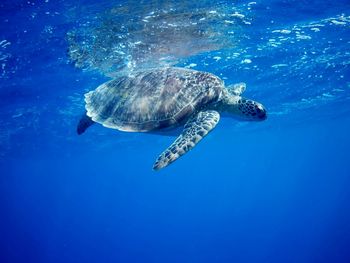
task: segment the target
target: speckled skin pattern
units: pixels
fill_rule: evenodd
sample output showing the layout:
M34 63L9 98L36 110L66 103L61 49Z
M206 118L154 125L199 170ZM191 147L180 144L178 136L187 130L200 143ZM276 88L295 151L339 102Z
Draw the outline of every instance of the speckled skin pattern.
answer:
M207 111L202 111L200 112L187 122L181 135L175 140L173 144L166 149L157 159L153 167L154 170L158 170L168 165L184 154L190 150L204 137L216 126L219 121L220 117L219 113L215 111L209 110Z
M157 159L153 167L154 170L162 169L190 150L216 126L220 118L220 113L227 113L231 116L240 119L257 121L266 120L266 111L262 104L240 97L245 88L245 83L238 84L229 89L225 88L222 80L213 74L188 69L171 67L139 72L131 76L125 76L114 79L101 85L96 90L89 92L85 96L87 114L82 117L77 129L78 134L81 134L96 121L106 127L124 131L139 132L164 132L170 128L185 126L182 132L176 139Z

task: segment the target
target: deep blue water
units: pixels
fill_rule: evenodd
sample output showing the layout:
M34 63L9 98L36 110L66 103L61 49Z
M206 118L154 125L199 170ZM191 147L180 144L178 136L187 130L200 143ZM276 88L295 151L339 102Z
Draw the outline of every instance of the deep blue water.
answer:
M350 262L350 139L350 1L294 1L280 0L258 1L161 1L73 1L63 0L21 1L0 2L0 262L221 262ZM158 172L152 171L152 165L158 155L173 141L174 137L118 132L95 124L82 136L76 135L76 126L84 109L83 95L119 72L152 66L164 63L207 71L218 75L228 84L247 82L245 96L262 102L270 114L265 122L242 122L223 118L215 129L197 147L168 167Z

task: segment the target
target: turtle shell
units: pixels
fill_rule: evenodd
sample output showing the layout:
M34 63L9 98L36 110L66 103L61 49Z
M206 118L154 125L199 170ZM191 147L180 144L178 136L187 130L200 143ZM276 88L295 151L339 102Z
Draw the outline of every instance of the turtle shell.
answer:
M87 114L92 120L101 124L106 127L126 131L150 131L180 125L190 117L193 113L209 104L217 101L220 96L223 86L223 82L216 76L209 73L181 68L162 68L139 72L131 76L122 76L100 85L97 89L86 94L85 97Z

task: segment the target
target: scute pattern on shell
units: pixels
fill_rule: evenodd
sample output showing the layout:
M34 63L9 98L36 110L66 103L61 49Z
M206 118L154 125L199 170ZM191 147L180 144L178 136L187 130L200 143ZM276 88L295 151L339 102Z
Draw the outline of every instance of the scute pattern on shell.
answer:
M140 72L131 77L126 76L115 79L105 83L100 86L95 90L88 93L85 96L87 115L91 117L94 121L102 124L107 127L127 131L150 131L179 125L189 118L193 112L212 102L217 101L222 91L223 83L219 78L212 74L198 71L181 68L163 68Z

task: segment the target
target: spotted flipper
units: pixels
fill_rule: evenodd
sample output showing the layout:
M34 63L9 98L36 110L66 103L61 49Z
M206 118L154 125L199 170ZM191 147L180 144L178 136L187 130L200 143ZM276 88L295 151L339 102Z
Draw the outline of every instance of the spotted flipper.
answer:
M240 83L234 84L227 87L227 88L230 92L231 93L233 94L231 95L239 96L244 92L246 88L246 84L242 82Z
M153 167L154 170L159 170L165 167L193 148L196 144L214 128L217 124L219 122L220 116L218 112L210 110L206 111L201 111L187 122L182 133L179 136L157 159Z

